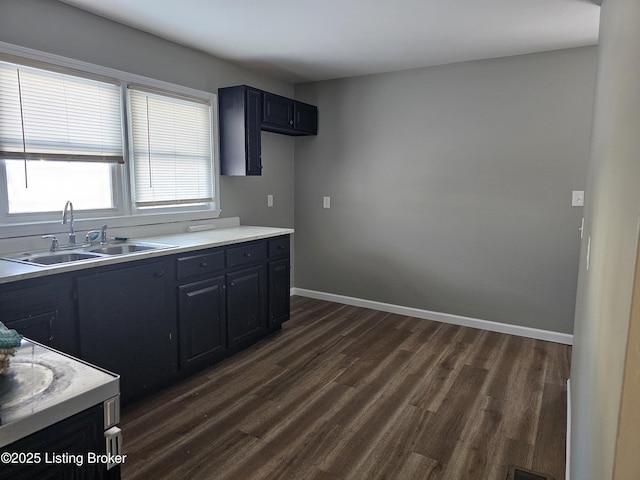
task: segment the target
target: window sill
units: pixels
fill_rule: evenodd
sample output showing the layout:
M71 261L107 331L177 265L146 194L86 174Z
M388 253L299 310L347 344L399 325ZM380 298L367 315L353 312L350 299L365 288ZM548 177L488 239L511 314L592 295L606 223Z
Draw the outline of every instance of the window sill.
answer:
M79 235L84 232L98 228L104 224L108 224L108 230L117 229L132 229L140 227L149 227L192 222L218 219L222 210L207 210L190 212L153 214L140 214L133 216L122 216L87 218L82 218L80 213L76 213L76 218L74 222L74 228ZM68 226L63 224L59 221L43 221L39 222L14 224L5 224L0 227L0 239L4 239L51 234L65 234L68 230Z

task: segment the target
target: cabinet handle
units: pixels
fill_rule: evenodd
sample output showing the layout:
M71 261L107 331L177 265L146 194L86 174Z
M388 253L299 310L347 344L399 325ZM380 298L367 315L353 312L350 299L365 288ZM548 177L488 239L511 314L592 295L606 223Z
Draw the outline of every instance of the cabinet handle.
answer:
M278 249L280 250L284 250L285 248L285 246L283 245L278 245Z
M164 276L164 271L156 271L158 272L154 272L153 276L156 278L160 278Z
M233 280L231 283L230 281L230 286L233 286L231 287L235 286L235 282Z
M248 252L243 255L247 258L251 258L251 253Z
M207 262L201 262L200 265L200 267L205 268L208 266Z

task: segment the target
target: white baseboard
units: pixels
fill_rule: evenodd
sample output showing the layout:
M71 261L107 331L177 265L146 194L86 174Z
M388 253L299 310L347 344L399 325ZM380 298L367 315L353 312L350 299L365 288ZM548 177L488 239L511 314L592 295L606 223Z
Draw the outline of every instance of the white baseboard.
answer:
M573 345L573 335L527 327L496 322L451 314L437 312L385 303L328 293L293 287L290 294L312 298L382 311L392 313L409 316L480 329L558 343L569 345Z
M571 435L571 383L569 378L567 381L567 416L566 439L566 467L565 480L570 480L570 469Z

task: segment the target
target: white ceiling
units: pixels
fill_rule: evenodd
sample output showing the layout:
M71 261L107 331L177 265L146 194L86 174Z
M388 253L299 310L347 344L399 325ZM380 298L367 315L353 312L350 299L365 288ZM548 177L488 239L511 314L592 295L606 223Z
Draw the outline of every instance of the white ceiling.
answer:
M278 78L295 83L390 71L597 44L600 8L591 0L200 0L61 0L66 3L178 43L198 49Z

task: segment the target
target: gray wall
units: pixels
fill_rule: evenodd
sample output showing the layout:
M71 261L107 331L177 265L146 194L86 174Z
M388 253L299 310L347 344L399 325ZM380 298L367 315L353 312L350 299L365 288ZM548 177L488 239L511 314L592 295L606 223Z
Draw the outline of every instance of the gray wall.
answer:
M638 221L640 214L640 58L640 3L636 0L604 1L602 6L593 138L585 211L585 238L582 248L571 376L572 394L571 478L580 480L637 479L640 471L631 476L618 476L613 473L625 360L638 240ZM585 260L590 237L590 261L588 271ZM637 457L638 443L626 447ZM637 378L639 365L635 364L629 373Z
M589 47L297 85L296 98L319 105L319 136L295 140L296 287L566 333L572 333L580 242L581 207L571 207L571 191L585 189L595 75L596 47ZM331 209L322 209L322 196L331 196Z
M1 0L0 5L0 41L22 46L210 92L216 92L219 87L240 84L247 84L287 96L293 96L293 85L251 71L230 63L91 14L54 0ZM238 178L220 177L222 217L239 216L243 224L293 227L293 138L263 133L264 176L256 178ZM274 207L267 209L267 194L274 194Z
M317 137L295 139L263 132L264 176L256 178L221 178L222 216L239 216L244 224L296 227L296 286L437 311L564 332L572 332L581 209L569 207L571 190L584 188L595 65L595 47L562 51L300 85L295 95L320 106L320 132ZM212 92L221 86L244 83L285 95L293 95L293 86L196 51L98 17L53 0L5 0L0 3L0 40ZM321 209L324 195L332 196L332 209ZM275 208L266 208L266 194L274 194Z

